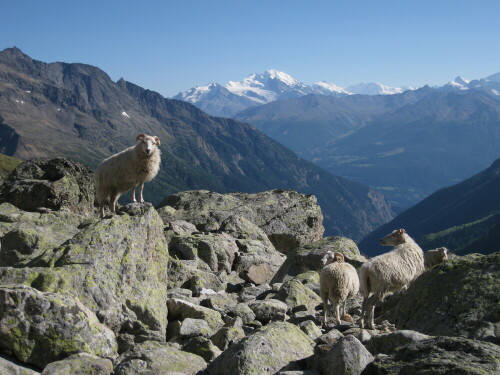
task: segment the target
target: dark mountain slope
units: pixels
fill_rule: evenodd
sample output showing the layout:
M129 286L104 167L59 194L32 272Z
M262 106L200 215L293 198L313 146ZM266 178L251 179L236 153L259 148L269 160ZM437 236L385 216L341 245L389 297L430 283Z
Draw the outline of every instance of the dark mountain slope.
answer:
M364 252L370 255L376 255L386 250L378 244L378 239L393 230L399 228L405 228L407 232L426 248L441 246L448 246L453 250L474 247L473 243L494 239L494 233L490 233L492 229L500 223L500 159L498 159L486 170L456 185L439 190L413 207L400 214L390 222L381 226L364 238L359 245ZM477 248L476 251L491 252ZM495 245L500 251L500 242Z
M239 191L254 192L276 188L291 189L316 195L323 209L327 234L342 234L358 240L370 230L390 219L392 212L381 194L361 184L333 176L312 164L298 158L295 154L247 124L229 119L212 117L188 103L164 98L157 93L139 87L122 79L115 83L98 68L83 64L45 63L33 60L17 49L7 49L0 53L0 151L24 159L36 156L67 156L94 167L104 158L133 144L136 135L143 132L159 136L162 141L162 167L159 176L144 189L147 201L158 202L168 195L182 190L205 189L221 192Z

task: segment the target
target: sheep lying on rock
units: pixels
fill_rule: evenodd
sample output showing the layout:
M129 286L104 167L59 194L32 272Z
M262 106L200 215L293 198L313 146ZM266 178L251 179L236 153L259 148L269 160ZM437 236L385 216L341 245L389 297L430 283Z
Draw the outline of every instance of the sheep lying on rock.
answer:
M414 240L408 235L404 229L400 229L394 231L385 237L379 242L383 245L396 247L389 252L375 257L369 260L362 265L359 272L360 284L360 289L364 298L362 306L362 313L359 325L363 328L366 319L369 328L374 328L373 316L376 303L382 300L388 292L395 292L404 288L415 278L423 272L424 268L424 255L422 250Z
M136 185L139 185L139 202L144 203L143 192L144 183L152 180L157 174L159 170L161 153L157 146L161 144L159 137L140 134L136 137L137 144L122 151L104 160L98 167L94 174L96 187L96 194L100 209L100 216L104 218L104 203L109 199L109 207L111 212L115 211L116 202L122 193L132 189L131 201L136 203L135 192Z
M340 307L342 303L342 316L346 314L346 302L348 298L352 298L358 293L359 287L359 279L355 268L344 261L344 257L341 253L328 251L322 260L324 267L321 272L320 277L320 295L323 301L323 319L322 324L326 327L328 306L329 299L334 307L336 324L340 324Z
M424 265L426 269L430 268L434 266L443 262L448 259L448 249L444 247L440 247L440 248L429 250L425 253L424 260Z

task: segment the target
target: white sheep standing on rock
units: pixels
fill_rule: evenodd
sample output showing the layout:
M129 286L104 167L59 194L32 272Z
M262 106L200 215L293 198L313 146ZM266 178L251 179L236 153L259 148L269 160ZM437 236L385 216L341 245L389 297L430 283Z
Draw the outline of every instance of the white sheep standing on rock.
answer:
M369 260L362 265L359 272L360 284L360 289L364 298L362 306L362 312L360 322L360 326L364 328L365 319L369 328L374 328L373 316L376 303L382 300L388 292L395 292L404 288L424 271L424 255L422 250L416 242L408 235L404 229L399 229L394 231L380 240L381 244L387 246L394 246L395 248L389 252L375 257Z
M440 248L429 250L425 253L424 258L424 265L426 269L428 269L434 266L443 262L448 259L448 249L445 247L440 247Z
M336 323L340 325L340 306L343 305L342 317L346 314L346 300L353 297L359 292L359 279L356 269L348 263L345 263L344 257L341 253L328 251L325 255L322 260L324 267L321 272L320 277L320 295L323 301L323 318L322 325L326 327L328 306L328 301L331 301L334 309Z
M99 165L94 174L96 187L96 194L100 209L100 216L104 218L104 207L106 200L109 200L109 207L111 212L115 211L116 202L122 193L132 189L131 201L136 203L135 192L136 185L139 185L139 202L144 203L143 194L144 183L152 180L157 174L159 170L161 153L157 146L161 144L158 136L150 136L143 134L139 134L136 138L137 144L122 151L106 159Z

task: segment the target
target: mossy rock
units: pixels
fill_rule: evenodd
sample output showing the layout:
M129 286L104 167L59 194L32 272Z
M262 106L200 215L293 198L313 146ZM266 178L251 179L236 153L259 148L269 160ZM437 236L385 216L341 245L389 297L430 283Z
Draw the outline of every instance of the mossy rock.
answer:
M291 310L298 306L303 305L310 311L314 311L317 306L322 303L321 298L314 292L300 281L295 279L293 279L285 282L280 288L278 292L274 297L276 299L283 302L287 305L289 310Z
M66 294L44 293L23 285L8 287L0 287L0 330L2 334L0 338L0 347L13 352L16 357L22 362L36 365L42 368L49 363L80 352L103 356L113 357L117 355L117 345L115 335L111 330L100 323L95 315L76 298Z
M113 364L109 359L87 354L88 353L80 353L71 356L63 360L50 363L43 370L42 375L110 375L113 370Z
M314 342L296 326L285 322L274 322L256 331L251 335L246 337L236 344L231 346L212 362L207 369L208 374L213 375L243 375L266 374L274 374L287 366L292 367L295 362L313 355L313 350L312 346Z
M387 319L401 329L409 329L431 335L462 336L469 338L477 338L499 343L498 330L495 326L500 328L500 306L499 302L500 290L500 252L489 255L471 254L461 257L456 257L426 271L413 282L405 293L399 294L387 299L382 306L382 313L383 319ZM489 335L484 335L485 330L491 327Z
M205 369L207 365L203 358L197 355L183 351L175 344L147 341L137 345L131 350L121 355L116 361L117 364L114 371L114 375L146 375L157 374L180 373L187 375L194 375Z

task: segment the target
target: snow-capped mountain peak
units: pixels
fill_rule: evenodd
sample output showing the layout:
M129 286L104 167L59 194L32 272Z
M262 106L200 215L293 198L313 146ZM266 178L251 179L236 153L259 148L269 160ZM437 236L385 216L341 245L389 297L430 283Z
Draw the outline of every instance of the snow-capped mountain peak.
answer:
M330 94L334 93L343 94L349 94L349 92L344 88L332 83L329 83L325 81L321 81L313 84L313 88L317 91L324 94Z
M405 89L383 85L382 83L373 82L365 83L363 82L358 84L349 86L347 87L347 91L354 94L371 95L390 95L400 93L406 90Z

